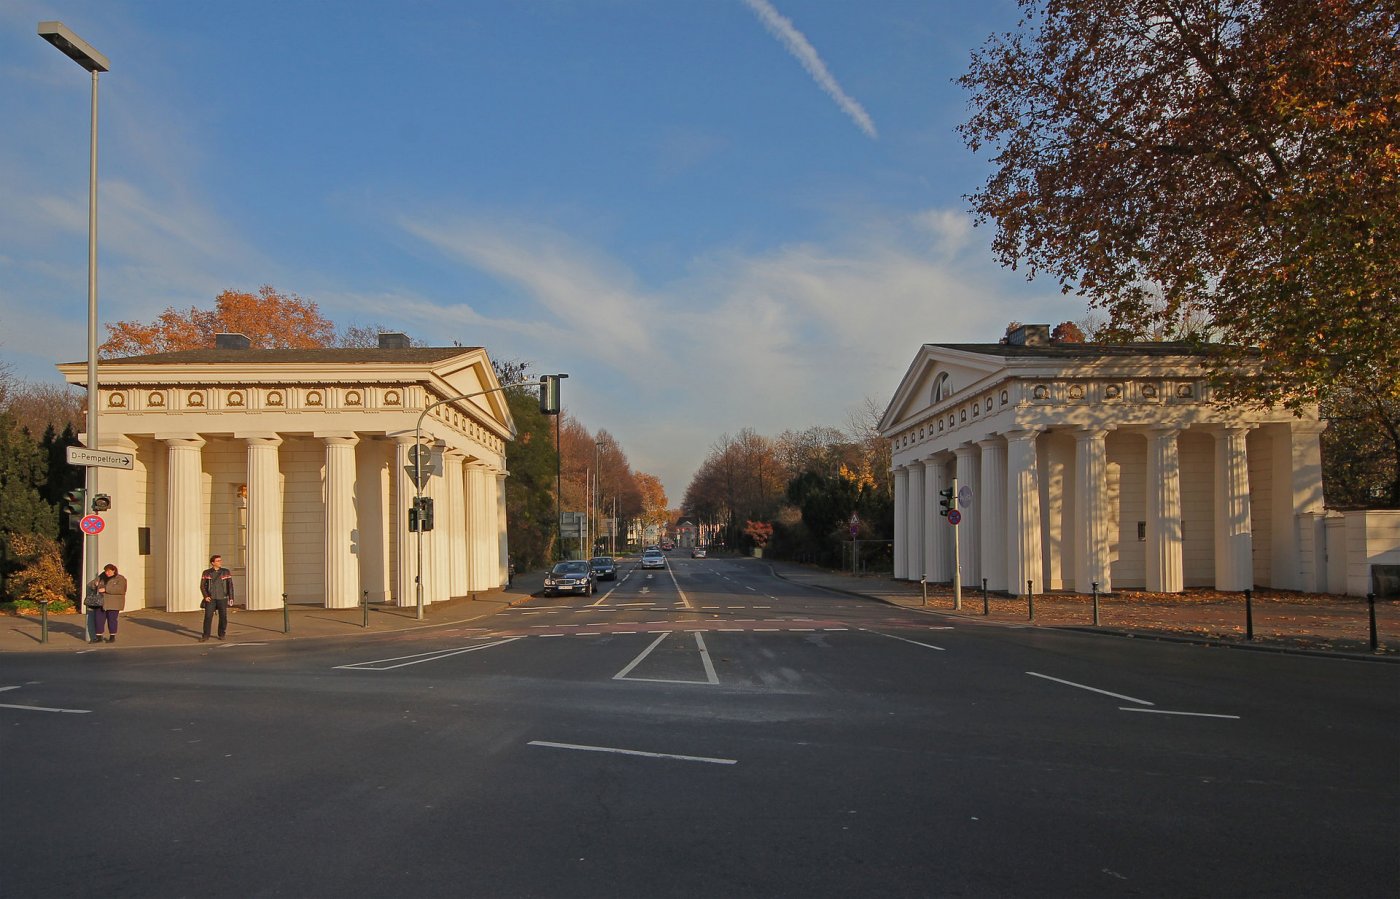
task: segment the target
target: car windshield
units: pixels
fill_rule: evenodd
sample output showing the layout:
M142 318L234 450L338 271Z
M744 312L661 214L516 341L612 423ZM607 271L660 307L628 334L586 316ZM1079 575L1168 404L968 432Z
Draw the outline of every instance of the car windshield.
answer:
M559 562L554 568L552 573L556 575L579 574L585 574L589 572L589 563L581 561Z
M591 560L591 564L595 566L605 565L609 565L613 563L613 559L609 557L597 557Z

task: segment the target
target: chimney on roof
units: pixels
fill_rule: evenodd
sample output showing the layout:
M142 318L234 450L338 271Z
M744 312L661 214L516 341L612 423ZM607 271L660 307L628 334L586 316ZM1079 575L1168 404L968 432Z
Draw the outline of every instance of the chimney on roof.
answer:
M398 332L382 332L378 334L378 344L380 349L386 349L393 350L410 348L411 344L410 340L406 334Z
M219 333L215 335L216 339L216 349L227 350L246 350L251 348L251 339L246 335L239 333Z
M1037 324L1033 325L1022 325L1013 330L1008 336L1007 343L1014 346L1045 346L1050 344L1050 326L1046 324Z

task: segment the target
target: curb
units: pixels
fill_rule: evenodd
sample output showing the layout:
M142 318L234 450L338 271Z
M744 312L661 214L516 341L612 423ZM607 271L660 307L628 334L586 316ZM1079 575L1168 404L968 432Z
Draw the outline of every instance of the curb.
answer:
M1078 625L1046 625L1028 621L1018 626L1050 630L1070 631L1088 635L1147 640L1257 652L1314 657L1346 661L1400 664L1400 654L1366 654L1342 651L1336 652L1295 647L1234 642L1204 637L1190 637L1115 628L1095 628ZM948 618L968 617L945 611L906 606L899 602L882 596L814 583L803 584L837 594L867 599L910 611L939 615ZM798 579L790 578L779 572L770 563L768 567L773 576L792 583L804 583ZM983 620L981 624L1002 625L1006 622Z

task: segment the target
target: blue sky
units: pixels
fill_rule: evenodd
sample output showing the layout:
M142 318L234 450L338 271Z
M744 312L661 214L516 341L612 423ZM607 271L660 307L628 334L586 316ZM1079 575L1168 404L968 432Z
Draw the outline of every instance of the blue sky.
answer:
M867 396L885 404L921 342L997 340L1009 320L1055 323L1084 318L1084 304L995 265L988 228L973 229L964 198L987 176L989 161L966 150L953 128L966 117L966 96L953 81L988 34L1016 25L1012 0L469 0L465 2L10 0L0 7L0 356L23 378L58 382L53 364L85 358L88 74L35 35L38 21L59 19L112 60L100 83L99 303L101 320L151 319L166 307L210 306L219 291L271 285L315 301L336 324L384 323L433 344L484 345L494 357L529 360L540 371L566 371L565 404L588 428L612 431L638 469L660 476L675 504L715 439L749 426L769 435L819 424L841 426Z

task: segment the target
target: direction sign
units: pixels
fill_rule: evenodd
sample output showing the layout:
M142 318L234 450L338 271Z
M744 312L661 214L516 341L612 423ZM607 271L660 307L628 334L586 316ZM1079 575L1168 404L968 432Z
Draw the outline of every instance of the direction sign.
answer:
M962 517L961 513L956 509L948 511L947 520L950 525L958 525L960 522Z
M134 455L129 453L90 449L77 446L69 446L67 450L67 462L71 465L86 467L104 467L130 470L134 469Z
M105 522L99 515L89 515L82 518L79 524L80 529L86 534L91 535L99 534L105 528Z

